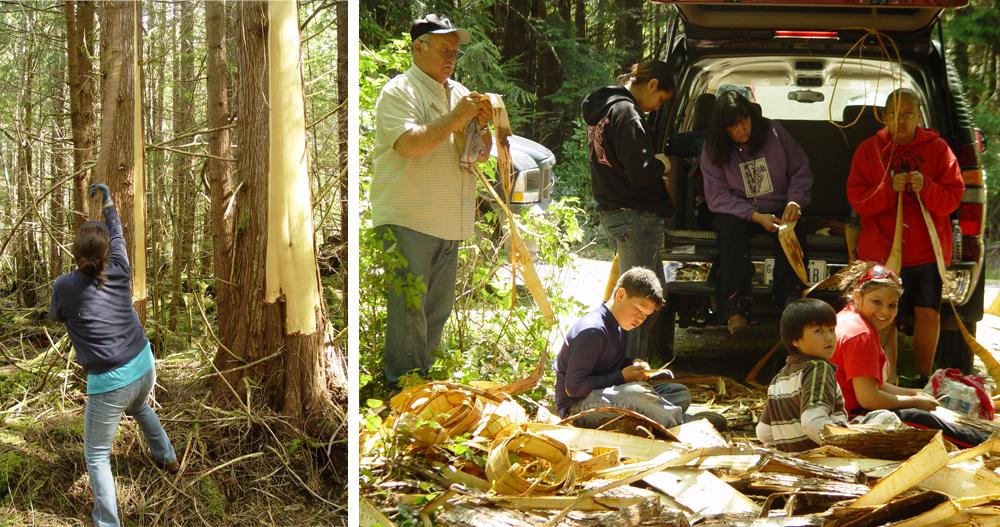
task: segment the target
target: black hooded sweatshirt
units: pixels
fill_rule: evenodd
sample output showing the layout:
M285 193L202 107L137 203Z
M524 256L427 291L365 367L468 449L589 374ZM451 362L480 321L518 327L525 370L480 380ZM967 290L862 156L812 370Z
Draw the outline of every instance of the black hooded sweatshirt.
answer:
M598 89L585 98L582 104L583 117L588 126L588 135L592 189L599 210L612 210L626 208L655 212L665 216L672 214L672 203L663 185L664 165L654 157L656 153L651 140L644 128L636 101L626 87L620 86L609 86Z

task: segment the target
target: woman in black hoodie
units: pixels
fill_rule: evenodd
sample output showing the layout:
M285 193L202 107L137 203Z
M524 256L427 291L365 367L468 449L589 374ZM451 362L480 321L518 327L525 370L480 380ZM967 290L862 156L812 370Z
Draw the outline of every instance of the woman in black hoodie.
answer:
M649 61L633 65L631 72L621 78L622 85L599 88L584 99L582 106L583 119L587 122L592 187L601 222L619 257L619 268L622 273L633 267L643 267L653 270L665 288L665 281L660 254L664 233L663 217L671 213L667 174L671 166L666 156L656 151L641 119L641 113L657 110L674 95L675 85L671 68L662 61ZM650 329L657 318L655 314L627 337L627 352L629 356L646 360L650 359L647 347Z

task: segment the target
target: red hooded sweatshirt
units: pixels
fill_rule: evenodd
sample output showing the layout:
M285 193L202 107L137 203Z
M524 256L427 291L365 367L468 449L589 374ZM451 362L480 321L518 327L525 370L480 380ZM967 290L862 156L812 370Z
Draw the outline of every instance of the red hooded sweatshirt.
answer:
M948 216L960 206L964 186L957 161L949 146L936 131L917 127L913 141L905 145L893 145L885 128L860 144L853 158L847 185L848 200L861 219L861 230L858 240L858 258L884 263L888 257L894 236L897 199L897 193L892 190L891 179L893 173L919 170L924 176L924 185L920 195L936 227L945 263L950 262L952 253L952 232ZM903 191L903 223L902 266L907 267L936 262L933 249L914 191Z

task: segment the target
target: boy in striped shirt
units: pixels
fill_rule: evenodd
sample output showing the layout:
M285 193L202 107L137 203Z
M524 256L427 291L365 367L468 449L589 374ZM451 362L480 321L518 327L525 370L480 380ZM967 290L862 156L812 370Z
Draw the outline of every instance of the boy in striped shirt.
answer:
M768 397L761 419L756 428L756 436L764 443L786 452L800 452L819 446L821 432L826 424L846 425L848 418L845 412L843 395L835 377L836 368L829 360L836 348L836 312L826 303L816 299L800 299L789 304L783 312L780 323L780 335L788 354L785 366L772 380L768 388Z

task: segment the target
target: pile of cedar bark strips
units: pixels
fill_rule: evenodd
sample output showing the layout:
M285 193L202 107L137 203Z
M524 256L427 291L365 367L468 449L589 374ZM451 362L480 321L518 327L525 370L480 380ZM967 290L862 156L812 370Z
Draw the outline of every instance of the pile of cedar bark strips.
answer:
M723 436L708 421L698 420L667 430L633 415L621 415L602 430L580 429L561 423L543 408L533 419L514 398L538 380L533 376L510 385L489 387L436 382L409 388L391 399L392 412L381 429L362 437L361 469L369 473L397 475L362 491L361 525L416 523L452 526L609 525L820 525L849 526L1000 525L1000 434L975 449L957 450L935 430L826 427L824 446L795 456L762 446L754 437L753 428L767 394L761 386L749 387L729 379L703 376L688 383L698 405L691 410L710 409L725 414L732 428ZM1000 422L969 419L939 409L948 418L992 432L1000 429ZM396 514L403 508L412 511L408 519Z

